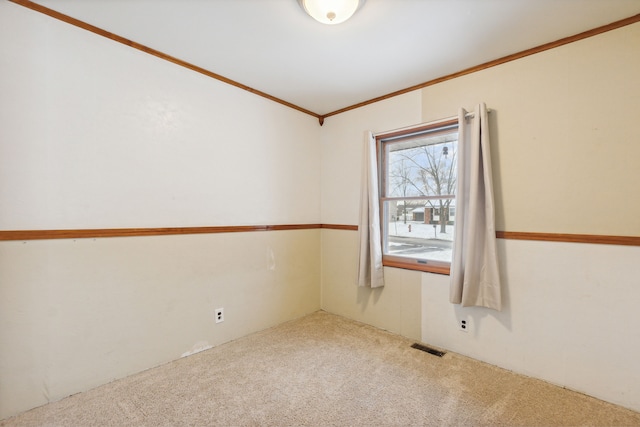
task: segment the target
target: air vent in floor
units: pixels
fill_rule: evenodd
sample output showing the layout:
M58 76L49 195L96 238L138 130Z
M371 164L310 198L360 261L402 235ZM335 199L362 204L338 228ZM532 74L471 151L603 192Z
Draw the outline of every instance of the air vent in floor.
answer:
M415 343L411 345L412 348L420 350L431 354L440 357L444 356L446 353L426 346L416 343Z

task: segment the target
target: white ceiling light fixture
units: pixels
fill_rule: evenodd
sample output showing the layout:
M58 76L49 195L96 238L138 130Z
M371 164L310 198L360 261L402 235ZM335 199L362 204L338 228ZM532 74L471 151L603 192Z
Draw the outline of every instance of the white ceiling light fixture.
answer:
M333 25L341 23L347 20L364 4L366 0L298 0L298 2L304 11L317 21L326 24Z

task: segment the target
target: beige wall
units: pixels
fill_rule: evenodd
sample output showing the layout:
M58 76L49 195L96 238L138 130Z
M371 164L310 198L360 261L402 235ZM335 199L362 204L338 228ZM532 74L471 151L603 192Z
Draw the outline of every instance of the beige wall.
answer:
M413 271L389 268L385 268L386 287L374 289L356 286L358 234L357 232L336 230L322 230L322 306L323 310L375 326L419 341L421 337L421 274Z
M316 119L290 109L10 3L0 1L0 198L1 202L0 229L56 229L318 223L320 214L319 127ZM0 242L0 419L31 408L318 310L320 306L320 229L229 234L15 242ZM226 321L216 325L213 310L223 306Z
M640 247L524 241L498 239L498 251L503 292L503 310L499 312L480 308L464 308L447 303L449 292L448 276L424 274L422 288L422 341L529 376L537 378L639 411L640 407L640 368L636 362L640 350L640 332L626 326L639 321L637 303L640 293L638 288L637 261L640 257ZM462 318L470 322L469 333L459 332L458 323Z
M359 175L353 172L339 174L345 179L324 176L331 170L347 167L361 170L362 130L384 131L411 124L455 116L460 106L471 109L480 101L492 109L493 156L499 230L640 236L640 210L633 186L639 181L640 129L633 120L640 108L640 23L608 33L420 90L421 105L414 105L411 94L327 119L323 133L322 222L357 224L358 214ZM640 299L637 274L638 247L498 240L500 270L505 301L502 313L480 308L464 308L448 303L448 276L385 268L386 286L380 290L359 289L355 284L357 252L357 231L322 231L322 308L413 337L415 326L406 326L396 315L404 309L408 320L421 316L420 332L422 341L640 411L640 369L634 358L640 353L640 332L627 326L640 320L633 302ZM421 278L420 306L409 300L417 295L413 285ZM471 332L463 333L458 327L460 319L471 321Z
M470 108L482 100L493 110L492 118L494 182L496 186L497 224L498 230L564 233L640 236L640 199L634 194L634 185L639 182L640 129L634 122L640 107L640 24L636 24L427 88L423 90L423 120L431 120L460 105ZM638 247L499 240L500 268L505 300L503 312L446 305L449 284L443 277L423 275L422 338L427 342L640 411L640 371L634 357L640 353L640 333L623 326L635 323L640 318L633 302L640 298L636 265L639 254ZM472 321L472 333L459 333L457 324L463 317Z
M320 298L320 234L319 230L286 231L183 236L37 241L0 243L0 378L0 419L14 414L223 343L318 310ZM224 307L225 319L223 323L215 324L214 309Z
M419 272L386 268L387 285L382 289L373 290L356 286L357 255L358 239L357 232L338 230L322 230L322 309L416 339L420 339L420 323L421 317L420 296L421 276ZM420 111L421 105L420 90L380 102L326 119L321 135L322 159L321 222L327 224L357 224L360 194L361 161L365 130L376 132L418 124L421 119Z
M495 171L497 230L539 232L640 236L640 198L633 196L634 185L640 181L640 169L637 161L640 157L640 128L636 126L640 93L640 24L634 24L626 27L423 89L423 121L454 115L460 105L472 110L478 102L485 102L492 110L493 158Z
M4 79L0 80L2 138L0 157L5 163L0 169L0 199L5 207L0 218L0 229L48 229L237 225L318 222L320 205L319 127L316 119L268 100L11 3L2 2L0 35L4 36L0 58Z

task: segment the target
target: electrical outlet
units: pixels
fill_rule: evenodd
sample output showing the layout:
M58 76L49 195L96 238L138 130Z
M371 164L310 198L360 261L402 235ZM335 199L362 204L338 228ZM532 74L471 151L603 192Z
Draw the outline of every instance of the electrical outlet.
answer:
M471 324L470 324L469 320L465 319L461 319L460 321L459 319L459 330L462 332L469 332Z
M224 321L224 310L223 308L219 308L215 310L215 321L216 323L220 323Z

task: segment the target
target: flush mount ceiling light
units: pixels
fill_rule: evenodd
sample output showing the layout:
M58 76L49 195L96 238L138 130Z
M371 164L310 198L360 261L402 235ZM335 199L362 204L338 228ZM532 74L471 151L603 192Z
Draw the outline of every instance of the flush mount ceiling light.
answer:
M332 25L341 23L347 20L364 4L366 0L298 0L298 2L304 11L317 21L326 24Z

